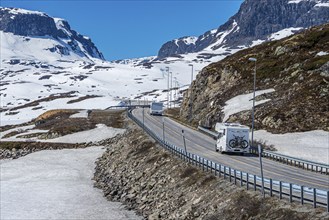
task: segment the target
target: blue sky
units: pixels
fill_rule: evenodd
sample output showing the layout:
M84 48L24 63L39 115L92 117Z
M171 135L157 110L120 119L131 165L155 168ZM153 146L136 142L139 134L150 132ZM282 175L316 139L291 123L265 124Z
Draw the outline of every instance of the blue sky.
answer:
M172 0L162 1L147 1L83 0L58 0L54 1L50 0L1 0L1 6L8 7L18 7L31 10L43 11L53 17L58 17L66 19L74 30L84 35L89 36L99 49L104 55L107 60L113 60L149 56L156 55L162 44L172 39L187 36L198 36L211 29L217 28L238 11L239 7L243 1L237 0L190 1L186 0L176 1Z

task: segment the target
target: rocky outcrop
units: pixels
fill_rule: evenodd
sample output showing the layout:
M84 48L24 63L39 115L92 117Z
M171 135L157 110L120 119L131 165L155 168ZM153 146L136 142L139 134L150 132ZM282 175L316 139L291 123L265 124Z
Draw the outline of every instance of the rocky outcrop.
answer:
M181 37L183 38L176 39L168 42L163 45L160 49L158 53L158 58L164 58L170 55L181 54L188 53L193 51L195 46L195 41L198 39L195 37Z
M71 29L69 23L63 19L53 18L44 13L31 11L15 8L6 8L0 7L0 30L6 32L12 33L16 35L34 37L50 37L56 39L61 43L64 39L67 43L65 44L57 45L53 48L48 48L52 52L58 52L63 55L67 55L71 51L80 55L83 56L101 59L105 60L104 59L103 55L97 48L90 38L83 36L75 31ZM82 44L81 48L79 44Z
M107 199L122 202L128 209L132 209L147 219L253 219L317 219L325 218L327 214L324 208L322 213L310 207L293 204L273 198L268 197L263 200L259 192L247 191L209 173L204 173L199 169L188 164L171 155L166 151L162 149L145 135L140 129L136 129L134 125L130 125L127 133L115 138L110 142L107 150L96 163L95 186L102 189Z
M1 141L0 146L0 160L5 159L16 159L27 155L31 153L43 150L54 150L67 149L84 148L90 145L91 144L76 144L60 143L56 143L34 142L11 142Z
M241 51L221 61L207 66L200 72L190 88L185 94L180 113L181 117L187 120L191 120L189 111L192 102L193 123L212 128L216 122L221 122L224 117L223 108L228 100L238 95L250 93L253 91L253 76L255 64L247 59L251 57L257 58L257 73L256 90L272 89L276 91L263 96L262 99L270 99L272 100L256 107L255 112L255 129L265 129L273 133L280 133L315 130L319 129L329 131L329 113L328 109L329 97L329 80L328 75L329 55L324 51L329 51L329 24L312 28L304 32L279 41L271 42ZM239 122L251 126L251 111L247 110L233 115L227 120L231 122Z
M216 30L209 31L198 37L198 38L194 44L187 47L183 44L181 48L177 47L172 43L176 40L164 44L157 55L162 58L178 54L182 54L201 51L210 45L213 50L223 47L233 48L239 46L247 46L256 40L268 40L269 35L287 28L307 28L329 22L329 7L326 6L329 2L328 0L319 0L315 1L311 0L305 0L296 2L289 0L246 0L242 3L238 12ZM225 38L222 37L225 32Z

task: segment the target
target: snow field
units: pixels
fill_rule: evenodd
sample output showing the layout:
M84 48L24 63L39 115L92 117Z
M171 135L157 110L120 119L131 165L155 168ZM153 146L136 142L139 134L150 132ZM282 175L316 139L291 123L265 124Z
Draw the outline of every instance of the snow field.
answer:
M36 220L41 219L96 219L94 220L105 219L117 220L124 219L141 219L132 212L125 210L120 203L110 202L105 199L101 190L94 188L92 180L95 166L94 162L105 150L101 147L91 147L82 149L47 150L33 153L19 159L13 160L0 161L1 169L0 189L1 189L0 219L32 219Z

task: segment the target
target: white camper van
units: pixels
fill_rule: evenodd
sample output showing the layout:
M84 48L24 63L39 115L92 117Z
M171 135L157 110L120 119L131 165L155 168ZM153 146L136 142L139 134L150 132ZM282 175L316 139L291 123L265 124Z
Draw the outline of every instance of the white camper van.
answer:
M250 151L249 140L249 127L241 125L242 124L232 123L216 123L215 130L219 133L216 145L216 149L217 153L218 151L222 153L227 152L232 152L244 154L245 153L249 153Z
M150 105L150 114L153 115L162 115L163 113L163 103L159 102L152 102Z

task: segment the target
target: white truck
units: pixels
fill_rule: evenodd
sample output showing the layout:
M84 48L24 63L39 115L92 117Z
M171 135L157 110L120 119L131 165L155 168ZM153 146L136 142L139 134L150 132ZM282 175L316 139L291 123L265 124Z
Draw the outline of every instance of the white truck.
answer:
M153 115L162 115L163 113L163 107L164 109L163 103L159 102L152 102L150 105L150 114Z
M219 152L224 153L229 152L238 153L242 154L251 152L250 151L249 140L249 127L236 123L216 123L215 129L218 133L217 143L216 144L216 151Z

